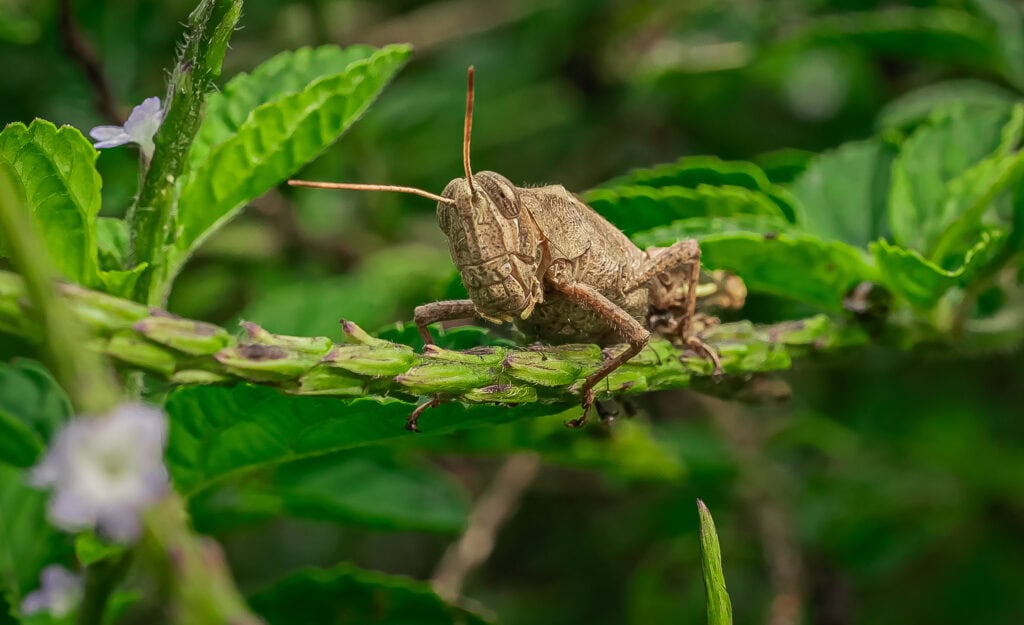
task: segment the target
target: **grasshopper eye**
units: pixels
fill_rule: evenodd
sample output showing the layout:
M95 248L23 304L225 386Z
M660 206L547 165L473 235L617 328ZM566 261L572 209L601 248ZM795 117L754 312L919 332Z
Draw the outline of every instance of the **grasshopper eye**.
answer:
M513 219L519 217L520 207L520 201L517 192L511 182L502 176L493 172L482 172L473 177L495 205L503 217Z

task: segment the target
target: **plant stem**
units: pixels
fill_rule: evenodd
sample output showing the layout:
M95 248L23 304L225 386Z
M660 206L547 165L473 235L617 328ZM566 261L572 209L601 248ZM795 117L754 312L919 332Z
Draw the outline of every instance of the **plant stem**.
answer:
M132 369L142 369L181 384L245 381L276 387L293 394L351 397L397 395L409 398L438 394L461 401L482 403L576 402L581 381L605 361L601 348L594 345L564 345L528 349L494 345L464 352L431 347L418 354L409 346L374 338L350 322L342 323L343 345L324 337L291 337L272 334L253 324L245 324L241 338L211 324L180 318L136 303L66 284L62 290L72 309L92 331L89 345ZM719 325L704 332L701 337L719 353L726 374L743 375L791 368L794 359L809 353L829 351L866 344L867 336L860 330L821 316L762 327L746 322ZM712 378L712 364L705 357L658 339L615 372L597 391L615 394L688 387L695 378ZM0 272L0 330L38 340L40 335L31 310L22 307L23 284L14 276Z
M141 546L142 554L150 560L154 569L163 573L160 583L162 591L169 596L171 608L170 615L171 622L183 625L259 625L263 622L252 614L233 582L219 545L214 541L189 532L185 505L178 495L170 495L146 514L145 533Z
M150 303L164 291L153 276L161 275L157 270L163 259L163 249L171 233L176 197L176 182L185 170L188 152L202 121L206 97L220 71L228 41L241 12L242 0L202 0L190 15L184 46L173 70L165 103L165 117L154 139L155 153L145 173L138 197L127 217L132 238L129 255L129 267L145 261L150 264L137 282L136 300Z
M85 570L85 587L83 600L79 610L77 621L78 625L101 625L106 608L110 597L119 582L127 572L132 560L132 553L127 551L110 559L93 564Z

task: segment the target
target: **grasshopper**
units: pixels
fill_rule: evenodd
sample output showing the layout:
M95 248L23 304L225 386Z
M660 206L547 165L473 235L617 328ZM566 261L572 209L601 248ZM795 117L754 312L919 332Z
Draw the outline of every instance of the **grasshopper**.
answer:
M695 239L684 239L667 248L638 249L622 232L562 186L519 187L494 171L471 172L470 153L474 90L474 68L469 67L462 156L465 176L453 179L439 195L415 188L402 186L289 180L290 185L334 189L405 192L437 200L437 219L448 240L452 257L470 299L435 302L416 307L413 319L426 345L433 344L427 325L436 322L477 317L499 324L511 322L526 335L550 343L595 343L606 346L627 343L627 348L610 357L585 379L580 389L583 414L566 425L574 428L582 426L594 401L596 385L647 345L654 327L712 359L717 374L721 369L717 354L691 332L700 275L700 249ZM428 407L439 405L439 396L416 408L409 418L407 428L416 432L419 415Z

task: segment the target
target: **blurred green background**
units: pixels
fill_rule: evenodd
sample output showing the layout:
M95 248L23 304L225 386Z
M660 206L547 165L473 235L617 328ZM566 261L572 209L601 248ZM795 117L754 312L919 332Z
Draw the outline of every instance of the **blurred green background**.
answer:
M368 492L371 499L404 498L423 508L423 526L414 530L364 520L345 523L322 511L240 503L231 498L254 484L231 484L194 505L197 526L223 539L242 589L256 590L295 566L353 561L368 568L429 578L472 504L510 450L538 449L547 462L501 534L492 557L469 580L464 593L496 611L504 623L696 623L704 619L694 498L705 499L716 517L737 623L1019 623L1024 621L1024 365L1020 352L965 356L938 350L908 354L867 350L803 364L785 378L794 392L787 402L749 408L682 392L651 394L635 402L640 415L577 433L553 423L515 424L443 440L425 440L320 460L255 477L255 491L320 475L331 489L343 490L364 476L353 465L414 468ZM478 69L473 163L523 184L560 183L580 192L625 171L695 153L758 161L780 182L799 172L809 153L872 135L890 103L931 84L971 98L1019 98L1024 82L1024 11L1012 0L925 1L785 0L568 1L254 0L248 3L226 60L225 78L250 69L282 50L321 44L411 42L414 59L350 133L303 174L306 178L411 185L438 192L459 172L466 66ZM430 201L401 195L316 192L283 188L264 197L205 245L178 281L169 306L173 312L228 325L243 317L280 333L336 335L341 316L373 329L411 318L412 306L442 297L455 274ZM104 122L80 67L63 51L57 1L0 0L0 123L44 118L86 129ZM191 0L137 1L78 2L73 11L82 34L96 50L124 112L147 96L159 95ZM124 212L136 187L135 151L119 148L100 155L106 215ZM780 302L754 297L742 316L766 321L803 312Z

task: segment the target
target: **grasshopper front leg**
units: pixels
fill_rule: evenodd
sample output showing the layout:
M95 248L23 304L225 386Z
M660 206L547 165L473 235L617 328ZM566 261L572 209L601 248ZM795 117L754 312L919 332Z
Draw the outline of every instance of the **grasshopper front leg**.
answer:
M641 351L648 343L651 334L638 321L591 286L576 282L571 282L560 276L556 269L548 274L548 278L553 287L579 305L592 309L603 317L615 332L627 342L629 347L619 355L603 364L600 368L585 379L581 389L583 414L567 423L568 427L577 428L584 424L594 400L594 389L596 385L624 363Z
M430 303L416 307L414 311L414 322L423 340L425 345L433 345L433 340L427 327L432 323L443 321L466 319L471 319L477 314L473 301L469 299L462 300L449 300Z

